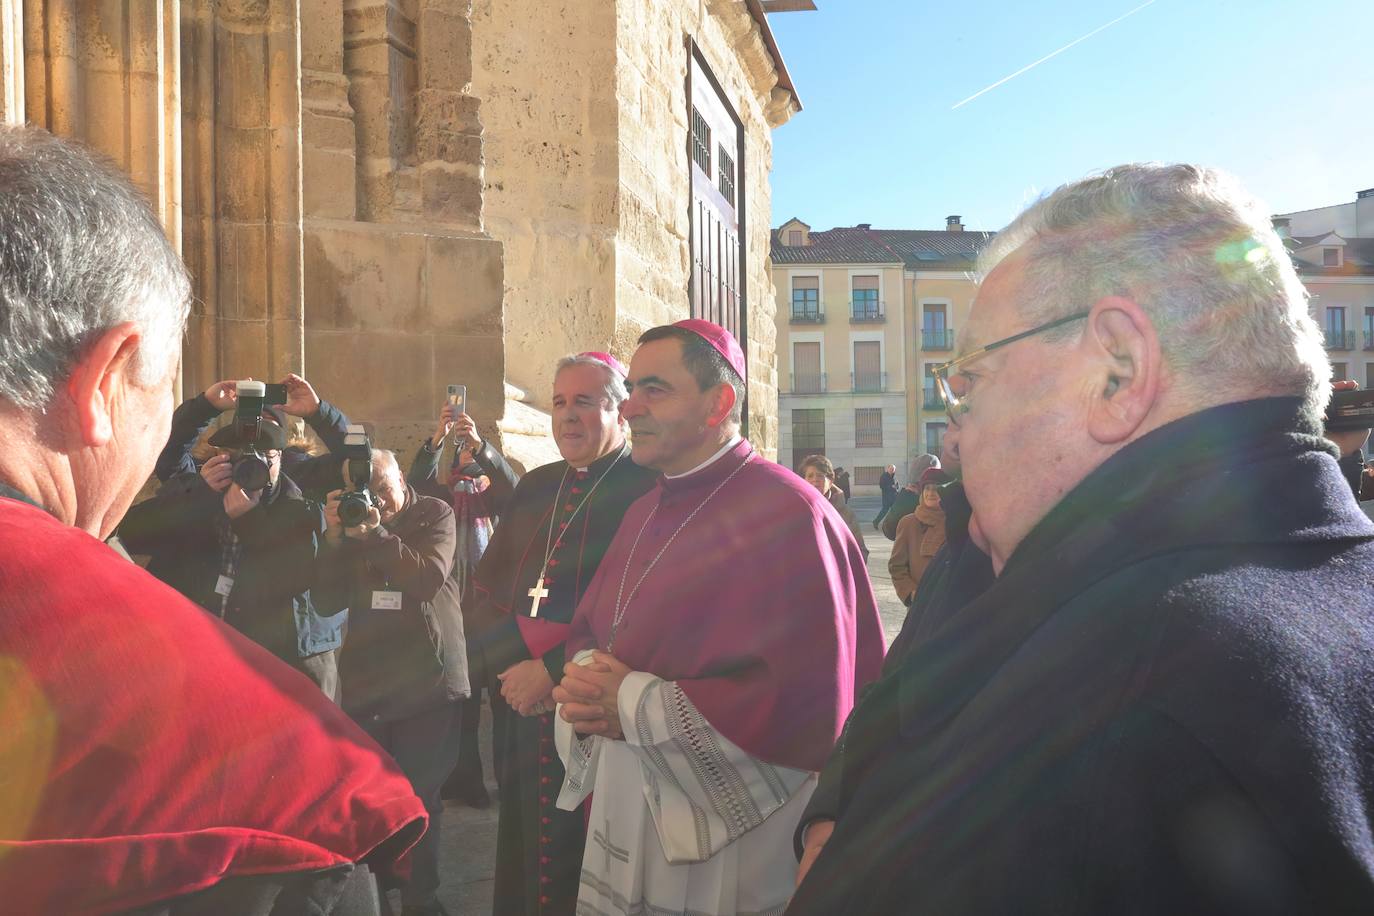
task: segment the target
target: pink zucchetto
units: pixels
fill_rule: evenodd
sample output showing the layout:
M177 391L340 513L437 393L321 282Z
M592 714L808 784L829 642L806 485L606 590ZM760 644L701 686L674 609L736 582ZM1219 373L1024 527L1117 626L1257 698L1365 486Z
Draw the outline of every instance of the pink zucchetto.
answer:
M586 351L577 354L577 358L588 358L593 359L604 364L623 379L628 378L628 372L625 366L617 359L608 353L596 351Z
M726 329L716 324L700 319L687 319L675 323L671 326L691 331L716 349L742 381L746 378L746 358L740 346L732 334Z

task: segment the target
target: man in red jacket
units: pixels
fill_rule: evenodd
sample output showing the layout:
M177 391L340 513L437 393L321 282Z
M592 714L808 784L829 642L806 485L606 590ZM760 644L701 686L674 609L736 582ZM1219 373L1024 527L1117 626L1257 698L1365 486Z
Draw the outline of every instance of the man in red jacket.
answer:
M7 913L98 913L147 907L151 912L346 913L377 911L368 868L390 869L426 826L424 808L392 761L310 682L102 544L147 478L168 432L176 364L190 299L188 277L146 203L110 163L35 128L0 127L0 548L0 898Z

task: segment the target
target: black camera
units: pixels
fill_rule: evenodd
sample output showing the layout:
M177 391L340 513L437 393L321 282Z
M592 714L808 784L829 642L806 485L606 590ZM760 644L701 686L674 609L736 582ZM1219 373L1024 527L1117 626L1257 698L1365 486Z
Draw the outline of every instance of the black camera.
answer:
M258 381L246 380L236 383L236 407L231 426L233 439L244 444L240 454L233 464L232 479L242 490L250 492L265 489L270 482L269 461L258 449L262 429L264 407L286 403L285 386L267 384Z
M342 453L349 472L348 476L352 488L340 496L338 508L339 519L344 527L351 528L363 524L368 520L369 512L376 504L369 490L372 468L372 450L369 438L361 426L349 425L345 438Z
M267 458L251 447L242 452L233 462L232 471L232 479L245 493L265 489L270 481L269 464Z

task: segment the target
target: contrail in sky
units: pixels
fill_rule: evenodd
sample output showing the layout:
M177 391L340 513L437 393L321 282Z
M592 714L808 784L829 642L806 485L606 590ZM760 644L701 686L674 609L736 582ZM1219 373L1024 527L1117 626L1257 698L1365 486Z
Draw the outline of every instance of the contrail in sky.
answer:
M952 106L951 110L957 109L971 101L1019 76L1131 16L1156 2L1156 0L1148 0L1135 8L1082 36L1058 49L966 98Z

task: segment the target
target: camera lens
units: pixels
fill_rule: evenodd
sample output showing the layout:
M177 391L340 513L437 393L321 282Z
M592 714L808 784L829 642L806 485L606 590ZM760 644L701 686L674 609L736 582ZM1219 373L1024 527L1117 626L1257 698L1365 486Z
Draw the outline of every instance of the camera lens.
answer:
M340 499L338 510L339 519L343 526L349 528L355 527L367 522L369 511L373 504L367 491L357 491L344 494Z
M255 454L247 454L238 459L233 468L233 480L243 491L252 491L261 490L267 487L270 478L268 464L262 456Z

